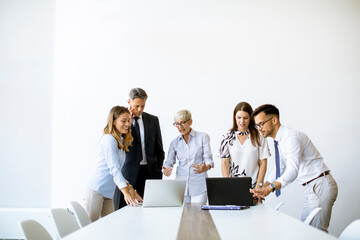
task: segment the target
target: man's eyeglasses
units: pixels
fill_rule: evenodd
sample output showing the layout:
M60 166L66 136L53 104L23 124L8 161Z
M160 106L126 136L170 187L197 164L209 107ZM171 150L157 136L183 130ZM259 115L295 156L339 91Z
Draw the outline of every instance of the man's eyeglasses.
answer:
M175 122L172 124L176 127L182 126L180 127L182 127L189 121L191 120L186 120L188 121L183 121L179 123Z
M265 123L271 120L273 117L269 118L268 120L261 122L257 124L255 124L255 128L258 129L262 129Z

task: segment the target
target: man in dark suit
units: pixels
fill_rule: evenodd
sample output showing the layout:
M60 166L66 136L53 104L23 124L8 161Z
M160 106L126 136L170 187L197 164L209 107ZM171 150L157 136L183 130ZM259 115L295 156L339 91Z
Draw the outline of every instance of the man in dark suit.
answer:
M132 135L134 139L132 146L129 147L129 152L126 153L126 159L122 171L124 178L128 180L141 197L143 197L144 191L144 187L146 179L162 179L162 171L161 171L165 155L163 148L162 140L159 121L156 116L143 112L147 98L146 92L140 88L134 88L130 90L128 102L129 106L129 110L133 117L133 123L131 127ZM114 197L114 206L116 210L126 205L123 197L119 189L116 189Z

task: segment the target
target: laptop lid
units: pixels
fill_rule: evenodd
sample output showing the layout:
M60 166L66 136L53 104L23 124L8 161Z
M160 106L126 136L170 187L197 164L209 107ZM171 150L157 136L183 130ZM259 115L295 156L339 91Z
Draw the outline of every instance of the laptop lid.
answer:
M206 178L206 182L207 190L209 205L232 205L249 206L253 206L253 200L252 196L253 194L248 191L251 187L251 177L234 177L232 178Z
M186 184L186 180L170 180L150 179L145 181L145 186L143 202L143 207L165 207L182 206L183 204L185 190Z

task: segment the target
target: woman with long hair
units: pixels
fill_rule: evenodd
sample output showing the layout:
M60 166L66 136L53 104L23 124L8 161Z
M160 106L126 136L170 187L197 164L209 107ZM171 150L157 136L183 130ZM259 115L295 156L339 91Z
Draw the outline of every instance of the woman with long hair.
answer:
M267 164L267 159L270 155L269 148L267 142L259 133L255 128L254 120L251 116L253 111L251 106L246 102L240 102L235 106L233 113L233 126L223 137L220 148L221 168L223 177L252 177L252 188L261 188L264 180Z
M120 106L115 106L109 112L107 120L107 124L104 129L103 134L98 146L98 161L96 169L89 181L87 193L85 199L85 208L92 221L94 221L114 211L113 196L114 196L115 188L118 187L124 196L126 203L132 205L136 205L142 201L141 197L135 192L133 188L123 176L121 172L125 159L126 153L133 140L130 130L131 123L131 119L129 111L127 108Z

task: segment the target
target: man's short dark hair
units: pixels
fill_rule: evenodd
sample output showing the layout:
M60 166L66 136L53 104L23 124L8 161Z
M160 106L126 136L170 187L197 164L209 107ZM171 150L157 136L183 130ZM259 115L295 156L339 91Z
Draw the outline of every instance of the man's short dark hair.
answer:
M147 100L148 97L145 91L141 88L134 88L130 90L129 97L132 101L133 100L136 98L138 98Z
M278 107L277 109L274 105L268 104L264 104L255 109L252 114L252 117L254 117L261 113L262 112L267 115L274 115L278 117L279 119L279 112Z

